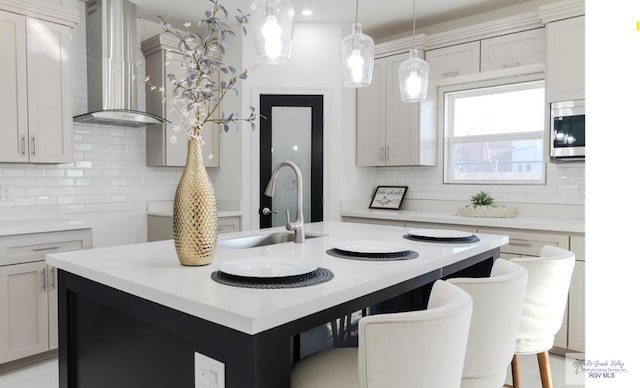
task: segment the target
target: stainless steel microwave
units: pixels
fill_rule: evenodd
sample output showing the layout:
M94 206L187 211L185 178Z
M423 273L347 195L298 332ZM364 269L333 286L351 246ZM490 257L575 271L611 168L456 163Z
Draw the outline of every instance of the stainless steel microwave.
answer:
M585 99L579 100L557 102L551 104L550 139L550 157L559 160L584 160L585 156Z

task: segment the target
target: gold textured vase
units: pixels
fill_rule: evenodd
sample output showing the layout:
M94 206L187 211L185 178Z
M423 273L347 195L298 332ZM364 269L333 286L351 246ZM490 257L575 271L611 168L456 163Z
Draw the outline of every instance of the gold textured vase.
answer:
M188 151L186 163L182 176L177 187L174 202L173 232L175 248L181 264L187 266L200 266L210 264L214 256L217 240L217 207L214 189L204 166L200 141L196 139L188 139Z

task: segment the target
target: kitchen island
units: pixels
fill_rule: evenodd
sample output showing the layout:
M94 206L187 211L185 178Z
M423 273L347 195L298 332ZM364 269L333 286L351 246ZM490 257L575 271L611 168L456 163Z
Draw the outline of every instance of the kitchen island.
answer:
M59 268L60 388L143 387L194 387L194 352L203 354L224 364L225 388L271 387L284 388L289 387L289 369L295 354L294 338L300 333L350 313L384 301L450 276L487 276L502 244L509 242L506 236L477 234L481 241L461 244L418 242L403 238L409 229L399 227L337 222L322 222L304 225L307 233L315 236L300 244L290 242L247 249L222 248L222 241L285 229L278 228L227 234L222 237L212 265L200 267L183 267L179 263L171 240L47 255L47 263ZM283 289L260 289L231 287L214 282L210 276L223 262L247 257L288 258L308 262L331 271L335 275L330 281L307 287ZM372 240L401 244L420 254L416 259L376 262L336 258L325 253L341 241Z

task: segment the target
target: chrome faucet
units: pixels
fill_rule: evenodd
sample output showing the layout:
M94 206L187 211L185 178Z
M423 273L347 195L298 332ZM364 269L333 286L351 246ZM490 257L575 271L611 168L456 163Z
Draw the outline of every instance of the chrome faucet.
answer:
M275 166L272 176L267 185L264 194L269 197L273 197L275 189L275 183L279 172L282 167L289 166L295 173L297 184L297 213L295 222L290 222L290 216L288 208L286 211L286 230L294 230L294 239L295 243L303 243L305 239L304 230L303 203L303 187L302 174L298 166L293 161L284 161Z

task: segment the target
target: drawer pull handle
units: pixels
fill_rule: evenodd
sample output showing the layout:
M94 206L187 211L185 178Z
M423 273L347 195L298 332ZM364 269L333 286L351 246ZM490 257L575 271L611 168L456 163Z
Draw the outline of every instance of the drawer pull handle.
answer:
M33 248L33 251L37 252L46 251L50 251L60 249L60 247L58 246L55 246L51 247L45 247Z
M442 73L443 78L444 77L450 77L459 75L459 71L450 71L452 72L448 72Z
M514 239L509 241L509 245L524 246L532 246L533 244L525 240Z
M55 267L51 267L50 270L50 286L51 290L55 290L56 284L56 272Z
M505 64L504 63L503 68L507 69L505 68L510 68L519 66L522 64L519 62L515 62L513 63Z

